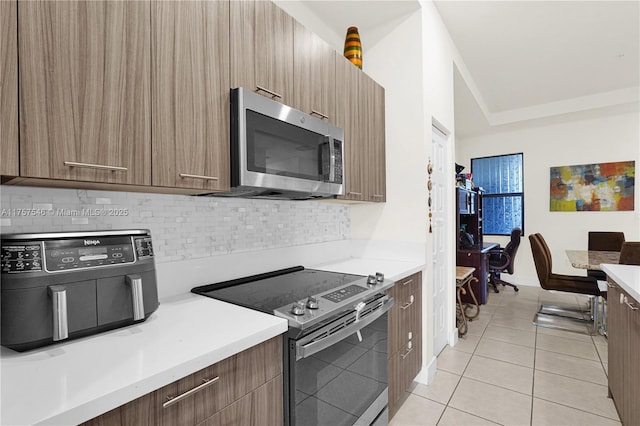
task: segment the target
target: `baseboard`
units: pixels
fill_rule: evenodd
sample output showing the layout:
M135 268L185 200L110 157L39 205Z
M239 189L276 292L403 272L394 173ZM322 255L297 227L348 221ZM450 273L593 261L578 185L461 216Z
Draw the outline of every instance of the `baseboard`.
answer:
M424 366L415 378L414 381L427 385L433 382L433 380L437 371L437 357L434 356L426 366Z

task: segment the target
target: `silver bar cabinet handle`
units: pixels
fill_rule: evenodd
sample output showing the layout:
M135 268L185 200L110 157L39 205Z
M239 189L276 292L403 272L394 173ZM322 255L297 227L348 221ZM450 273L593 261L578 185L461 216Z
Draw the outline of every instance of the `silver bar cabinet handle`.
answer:
M410 296L410 301L406 303L400 307L403 310L405 310L411 306L414 302L414 300L415 300L413 295Z
M374 194L373 197L376 198L384 198L384 195L378 194Z
M405 353L401 354L402 359L404 359L412 352L413 348L411 347L409 347Z
M203 389L214 384L219 381L219 376L217 376L212 379L203 379L203 383L190 390L183 393L175 397L169 397L167 401L163 404L163 408L167 408L173 405L178 403Z
M348 192L348 195L356 195L360 196L363 194L359 192Z
M408 284L413 282L413 279L409 279L411 280L408 280L402 283L403 287L404 286Z
M85 163L76 162L64 161L64 165L69 167L91 168L95 169L115 171L128 171L128 168L124 167L95 164Z
M48 286L48 290L52 297L53 327L53 340L56 341L63 340L68 338L68 320L66 287L61 285Z
M639 308L630 303L627 297L625 295L624 302L631 310L635 311L639 309Z
M126 283L131 286L131 290L133 310L133 320L140 320L145 318L142 282L142 278L136 274L126 275L125 277Z
M219 180L219 178L217 177L212 176L196 175L181 173L178 175L182 178L190 178L208 180Z
M329 117L328 116L322 113L312 109L310 115L316 115L318 116L322 119L327 119L328 121Z
M256 85L257 91L261 91L265 92L269 94L274 98L282 98L282 95L267 89L258 85Z

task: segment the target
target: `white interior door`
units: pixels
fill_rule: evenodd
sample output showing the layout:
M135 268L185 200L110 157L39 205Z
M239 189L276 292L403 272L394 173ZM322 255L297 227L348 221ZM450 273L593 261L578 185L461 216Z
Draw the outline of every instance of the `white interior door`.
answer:
M450 312L449 306L453 303L450 299L451 280L448 255L452 239L448 231L447 219L449 211L447 194L450 190L449 183L452 179L449 172L451 162L449 158L448 136L432 125L432 167L433 171L431 175L432 185L431 204L432 214L433 248L432 252L433 266L433 318L432 322L434 329L434 356L438 355L448 342L448 331L451 327Z

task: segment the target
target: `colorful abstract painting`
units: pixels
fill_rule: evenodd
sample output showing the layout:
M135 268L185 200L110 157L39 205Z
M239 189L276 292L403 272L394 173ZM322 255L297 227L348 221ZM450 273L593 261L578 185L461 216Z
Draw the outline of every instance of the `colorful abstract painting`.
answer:
M550 174L550 211L634 211L635 167L635 161L620 162L556 167L551 167Z

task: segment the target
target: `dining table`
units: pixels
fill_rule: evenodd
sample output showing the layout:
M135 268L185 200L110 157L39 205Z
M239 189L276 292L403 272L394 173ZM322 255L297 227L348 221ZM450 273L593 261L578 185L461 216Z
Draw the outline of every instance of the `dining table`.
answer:
M580 269L601 270L600 264L618 264L619 260L620 252L612 251L577 250L566 250L566 253L573 267Z

